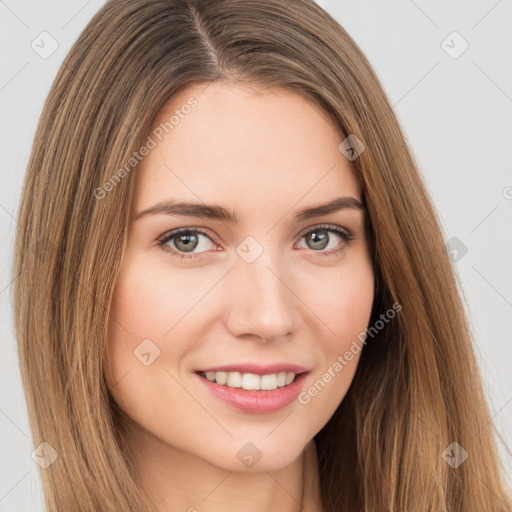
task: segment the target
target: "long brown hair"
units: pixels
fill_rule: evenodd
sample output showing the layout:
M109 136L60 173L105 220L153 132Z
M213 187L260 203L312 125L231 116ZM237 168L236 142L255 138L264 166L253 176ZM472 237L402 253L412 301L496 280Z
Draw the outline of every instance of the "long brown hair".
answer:
M437 218L393 110L368 60L344 29L312 0L113 0L106 3L85 28L64 61L50 91L38 125L22 193L15 253L14 315L22 376L35 446L46 441L59 455L55 462L41 472L49 512L154 511L140 486L119 436L117 413L102 376L102 360L107 334L110 304L130 224L137 166L118 172L145 142L156 114L171 96L192 83L248 81L289 89L315 102L325 110L343 139L351 134L363 141L366 149L351 165L363 188L363 195L371 220L371 242L377 286L371 323L396 302L402 305L401 313L365 345L352 385L337 411L316 437L324 511L508 512L511 508L496 447L494 430L484 393L465 314ZM441 455L455 441L469 454L466 460L455 468ZM114 187L103 187L117 175Z

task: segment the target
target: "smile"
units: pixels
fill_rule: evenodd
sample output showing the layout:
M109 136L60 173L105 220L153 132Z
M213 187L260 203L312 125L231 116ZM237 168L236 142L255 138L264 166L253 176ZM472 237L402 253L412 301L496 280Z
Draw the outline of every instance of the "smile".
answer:
M247 372L231 371L218 371L211 370L195 372L202 385L215 397L229 406L241 411L254 414L266 414L275 412L289 405L297 398L303 387L304 381L309 373L305 371L298 373L291 371L259 374Z

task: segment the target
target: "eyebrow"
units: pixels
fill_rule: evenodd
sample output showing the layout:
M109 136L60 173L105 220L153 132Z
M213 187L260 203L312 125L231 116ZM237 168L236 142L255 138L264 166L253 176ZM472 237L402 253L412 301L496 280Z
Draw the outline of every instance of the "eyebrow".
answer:
M240 218L237 212L231 211L219 205L209 205L202 203L177 202L173 200L164 200L136 214L135 220L149 215L164 214L176 216L188 216L200 218L205 218L235 224L239 223ZM349 209L361 210L367 212L366 204L353 197L339 197L327 203L306 208L296 212L295 219L301 221L339 211Z

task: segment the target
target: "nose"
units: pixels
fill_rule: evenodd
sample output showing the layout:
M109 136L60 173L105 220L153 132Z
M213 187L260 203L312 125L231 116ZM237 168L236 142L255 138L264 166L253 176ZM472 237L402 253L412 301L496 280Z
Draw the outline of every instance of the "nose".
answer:
M233 336L258 339L262 343L268 343L285 337L292 332L294 318L293 314L295 297L291 275L284 265L275 258L270 258L265 250L254 262L248 263L241 258L237 257L234 267L227 277L224 284L225 302L228 306L227 319L227 328Z

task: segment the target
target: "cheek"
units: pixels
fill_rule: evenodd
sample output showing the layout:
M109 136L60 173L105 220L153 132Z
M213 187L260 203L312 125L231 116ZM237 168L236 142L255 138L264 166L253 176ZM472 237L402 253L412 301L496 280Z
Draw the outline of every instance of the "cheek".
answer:
M343 399L351 384L364 346L364 335L370 319L374 296L374 276L370 260L359 260L359 265L352 265L348 270L348 266L339 273L329 279L322 279L316 283L324 282L324 293L317 292L309 295L311 309L317 314L312 321L323 335L317 337L317 363L314 374L311 375L298 399L299 403L314 416L316 425L322 425L327 422Z
M118 278L112 301L107 346L104 355L104 374L109 386L113 386L129 372L131 381L135 378L140 380L140 388L136 395L144 388L148 388L158 372L163 373L164 380L169 378L163 368L175 368L182 359L201 339L198 333L200 328L197 316L205 315L210 310L204 308L209 302L201 300L207 295L215 276L194 275L182 268L172 269L160 261L146 261L143 257L127 253ZM120 392L121 385L116 387L116 393Z
M168 268L163 268L158 262L149 264L136 258L125 261L117 282L111 309L109 340L110 347L121 355L122 351L131 352L145 339L151 339L163 353L170 344L168 340L172 340L173 354L180 353L179 334L186 324L182 320L198 301L201 295L206 292L206 285L203 284L204 290L190 279L190 274L182 271L170 272Z
M124 262L118 278L112 302L107 343L103 361L104 375L108 389L117 403L131 419L147 428L151 427L154 412L163 408L170 410L190 407L182 390L173 378L175 362L179 361L190 345L189 338L182 332L187 322L179 322L189 308L183 299L187 294L183 277L166 274L157 264L149 265L128 257ZM198 411L191 411L191 417ZM173 397L171 404L168 397Z
M152 367L161 361L162 351L165 346L162 342L165 333L171 329L176 320L170 314L179 307L179 298L176 293L169 293L169 283L165 282L163 273L158 275L154 267L138 264L136 259L127 258L124 262L118 278L112 301L109 323L109 331L104 360L105 375L110 385L114 384L128 372L139 378L143 378L145 363L151 362Z
M167 278L164 272L159 272L157 268L139 264L135 261L126 261L117 282L112 305L112 318L133 335L139 337L146 337L150 334L161 334L171 328L173 319L169 314L177 310L182 300L181 294L176 291L180 289L179 283Z
M322 337L324 354L332 355L346 349L368 326L374 299L374 289L375 285L372 264L369 258L354 258L334 271L330 269L323 274L315 272L316 283L312 280L308 280L303 289L302 293L311 309L316 314L316 322L324 335Z
M350 381L355 371L363 346L365 330L368 326L374 301L374 274L369 260L363 260L359 266L355 266L353 272L346 274L342 280L341 289L335 302L337 311L333 311L332 321L334 326L333 330L337 333L336 341L329 349L329 368L331 372L336 369L341 370L337 364L334 370L330 367L336 362L340 362L341 355L343 369L341 373L350 374Z
M332 321L334 326L333 330L339 335L340 349L345 348L346 344L359 336L367 328L370 317L374 299L374 284L373 273L367 273L363 274L352 274L342 279L341 290L336 298L333 302L335 306L332 311Z

